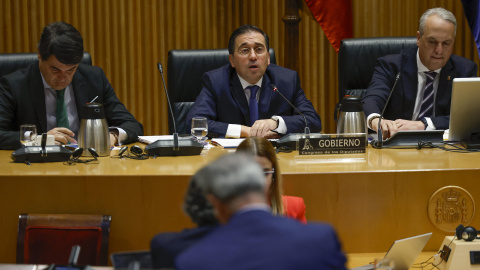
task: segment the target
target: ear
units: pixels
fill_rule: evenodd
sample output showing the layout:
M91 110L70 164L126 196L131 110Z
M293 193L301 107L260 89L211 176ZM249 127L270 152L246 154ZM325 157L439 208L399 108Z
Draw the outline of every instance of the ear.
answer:
M270 54L268 50L267 52L267 57L268 65L270 65Z
M229 61L232 67L235 68L235 65L233 61L233 55L231 54L229 54Z
M37 52L37 57L40 63L42 60L41 56L39 52Z
M420 40L420 36L421 38L420 33L418 30L416 34L417 38L417 46L419 46Z

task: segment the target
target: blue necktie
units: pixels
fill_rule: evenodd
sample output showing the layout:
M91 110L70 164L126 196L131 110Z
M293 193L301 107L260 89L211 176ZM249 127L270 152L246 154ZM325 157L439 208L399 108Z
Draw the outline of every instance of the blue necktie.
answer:
M250 126L252 126L257 119L258 121L258 103L256 97L257 92L259 89L259 87L255 85L251 85L253 86L249 86L246 88L250 89L251 94L250 95L249 102L250 122Z
M434 90L433 83L437 74L436 72L430 71L429 72L425 72L426 78L426 83L424 89L424 93L422 102L420 112L417 118L417 120L419 120L424 117L428 117L432 116L434 101Z

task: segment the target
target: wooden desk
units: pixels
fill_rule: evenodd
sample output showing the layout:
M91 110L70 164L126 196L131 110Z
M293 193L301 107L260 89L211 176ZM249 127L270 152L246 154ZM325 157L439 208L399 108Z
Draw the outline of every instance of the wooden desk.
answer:
M385 255L385 253L350 253L348 254L347 255L347 269L351 269L357 267L363 266L372 263L377 258L383 258ZM422 252L419 256L414 263L414 264L418 264L423 263L431 258L435 253L436 252ZM425 269L432 269L431 265L430 267L425 267ZM412 267L411 269L422 269L420 268L416 268ZM431 262L434 260L432 259L429 261Z
M366 154L349 156L300 157L295 153L280 153L278 157L284 178L284 194L304 197L307 207L307 220L312 221L327 221L336 228L345 251L350 253L377 252L386 252L394 240L430 232L434 233L424 250L431 251L437 250L446 235L454 235L436 229L428 219L427 204L430 197L439 188L449 185L458 185L469 191L476 200L476 207L480 210L480 153L454 153L433 149L415 150L373 149L369 148ZM100 158L100 164L78 164L74 166L66 166L61 163L35 164L31 166L10 162L11 151L0 151L0 222L2 229L0 233L0 263L14 263L18 218L19 213L38 213L107 214L112 216L110 239L110 252L148 249L150 240L156 233L167 231L177 231L192 225L187 216L183 214L181 207L184 193L191 175L197 170L215 158L227 152L223 149L214 148L192 157L162 157L155 159L141 160L119 159L106 157ZM472 225L479 224L480 219L475 215Z

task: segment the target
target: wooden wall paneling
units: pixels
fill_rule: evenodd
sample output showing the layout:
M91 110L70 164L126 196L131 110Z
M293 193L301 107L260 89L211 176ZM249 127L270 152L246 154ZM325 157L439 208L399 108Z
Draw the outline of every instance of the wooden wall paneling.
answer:
M34 52L42 29L46 24L63 19L77 27L84 37L85 49L92 55L93 63L103 68L120 99L144 126L146 135L167 134L167 106L160 77L155 64L161 61L167 76L167 52L172 49L196 49L227 48L229 34L242 23L256 24L267 32L270 38L270 46L276 50L277 63L283 66L286 42L282 17L285 13L285 1L265 0L235 0L227 1L217 0L179 1L161 0L73 0L69 1L53 0L0 0L0 32L2 39L0 43L0 53L23 52ZM479 63L478 53L469 28L463 14L463 8L460 1L438 0L354 0L353 5L354 37L360 37L416 35L420 15L429 7L442 6L450 10L456 15L458 22L457 36L454 53L464 56ZM300 11L298 63L298 69L303 88L322 118L324 132L329 133L335 132L335 123L333 119L333 110L336 103L337 81L337 55L325 37L321 28L313 19L302 1Z

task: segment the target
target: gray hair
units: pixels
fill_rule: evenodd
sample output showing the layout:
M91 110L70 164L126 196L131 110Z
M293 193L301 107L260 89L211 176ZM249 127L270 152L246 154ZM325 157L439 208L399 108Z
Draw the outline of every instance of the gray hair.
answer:
M266 183L264 173L263 171L256 161L249 155L234 153L236 154L228 154L221 157L208 165L197 172L199 185L206 194L211 194L221 201L227 204L230 200L247 193L252 192L265 194Z
M454 36L456 36L457 24L456 18L455 17L452 12L440 7L429 9L428 10L424 12L419 21L419 28L420 36L422 36L424 32L425 28L426 21L430 16L435 15L447 21L452 23L455 27Z

